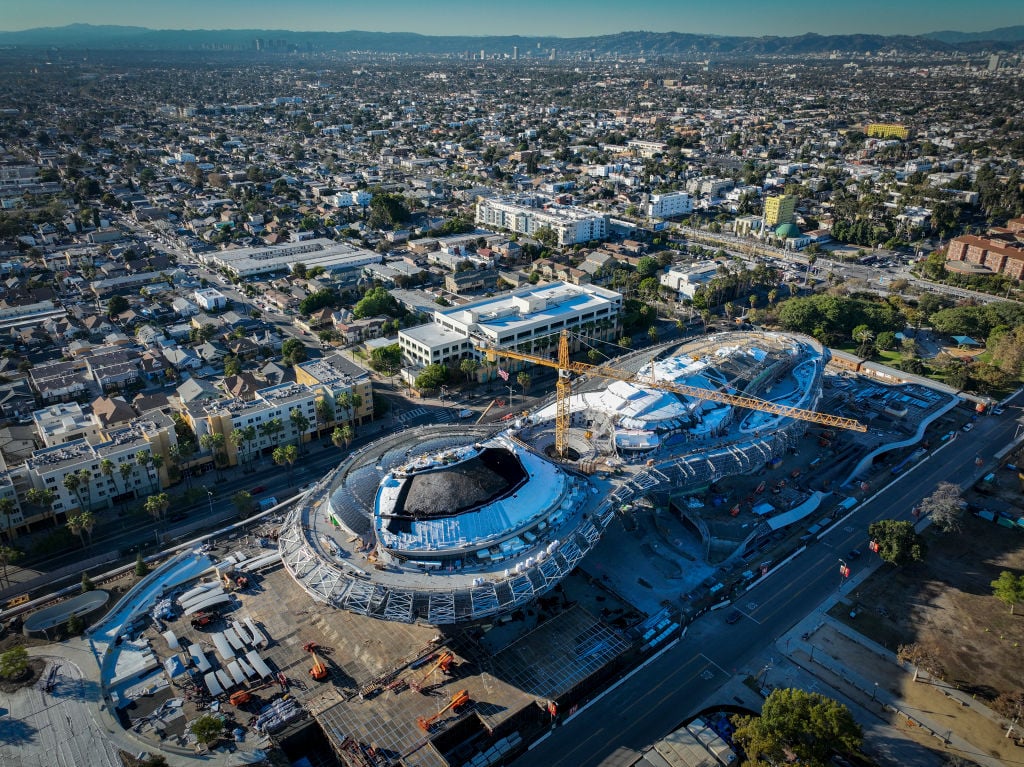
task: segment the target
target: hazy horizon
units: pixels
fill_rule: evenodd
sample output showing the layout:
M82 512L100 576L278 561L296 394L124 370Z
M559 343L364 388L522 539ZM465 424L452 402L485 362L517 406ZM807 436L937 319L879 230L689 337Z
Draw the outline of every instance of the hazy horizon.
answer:
M336 0L298 0L284 5L277 0L225 0L213 5L195 0L144 4L122 0L95 0L87 4L65 0L39 0L29 3L18 0L0 16L0 32L76 24L139 26L157 30L233 30L262 29L298 32L411 32L428 35L571 37L612 34L628 31L673 32L730 36L793 36L809 33L826 35L847 34L917 35L940 31L979 32L1024 23L1024 8L1018 0L990 0L978 8L953 0L902 0L897 5L888 0L867 0L845 7L827 7L818 0L791 0L774 4L744 0L714 5L685 0L644 0L625 6L605 0L521 0L513 4L487 8L469 0L392 0L386 12L363 5L348 9Z

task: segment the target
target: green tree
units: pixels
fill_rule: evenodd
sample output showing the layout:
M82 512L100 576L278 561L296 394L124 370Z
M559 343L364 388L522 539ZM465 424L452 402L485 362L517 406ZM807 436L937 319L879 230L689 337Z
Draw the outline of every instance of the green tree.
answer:
M48 516L52 516L52 508L53 504L56 500L57 496L55 490L31 488L26 494L26 500L30 503L34 504L44 509Z
M305 346L300 339L291 338L284 341L282 345L282 359L285 365L294 365L306 361L308 357Z
M632 344L632 338L629 336L623 336L618 340L618 345L625 348L631 348Z
M383 287L376 287L369 290L353 307L352 313L356 320L385 315L397 318L401 313L401 309L396 299Z
M468 358L461 360L459 367L461 372L465 374L467 382L470 382L479 367L479 362L473 358Z
M437 390L442 385L447 382L448 374L448 369L443 365L437 363L433 363L425 367L417 376L414 382L415 388L422 391L431 390Z
M370 214L368 222L371 227L382 229L391 229L408 221L410 214L402 195L390 193L375 191L372 196L370 204Z
M322 428L326 426L335 419L335 409L334 405L328 397L320 397L315 402L314 408L317 425L317 438L319 439Z
M869 525L868 531L870 538L878 543L878 552L883 561L897 566L901 566L923 560L926 553L926 546L924 541L914 528L913 524L907 521L886 519L875 522Z
M288 481L291 482L291 475L293 466L298 457L298 448L294 445L289 444L287 445L279 446L275 448L272 454L273 461L278 465L287 466Z
M82 593L85 593L90 591L95 590L96 587L94 582L89 577L87 573L83 572L81 578L80 585Z
M242 369L241 361L234 355L225 355L223 362L224 366L223 373L224 377L235 376L241 373Z
M14 541L13 520L17 510L15 502L11 497L0 498L0 516L4 521L4 526L6 530L8 541Z
M134 571L136 576L141 578L149 573L149 568L144 559L141 551L139 551L137 555Z
M1014 614L1015 604L1024 600L1024 575L1018 576L1009 571L1002 571L997 579L990 583L994 596L1005 604L1009 606L1011 615Z
M289 410L289 419L296 433L296 445L301 448L303 435L309 430L310 422L308 418L304 415L300 409L296 407Z
M736 716L733 720L736 725L734 740L742 746L749 759L761 763L782 764L795 758L799 763L813 767L826 767L834 751L849 754L858 752L863 740L862 729L844 705L821 694L792 688L781 688L772 691L764 702L760 716Z
M331 438L334 445L339 448L343 446L347 449L354 435L351 425L345 424L335 428L332 433Z
M526 371L522 371L517 374L516 380L521 389L524 394L528 393L529 388L532 382L531 376Z
M164 514L170 506L170 499L168 493L160 493L148 496L142 508L148 513L158 522L162 520Z
M241 518L246 518L252 510L253 506L253 497L248 491L242 490L233 494L232 501L238 513Z
M78 535L84 549L91 544L91 537L92 531L95 525L95 519L92 513L88 511L83 511L78 514L69 517L66 524L68 529L74 534Z
M920 513L930 515L933 524L942 532L959 532L966 504L962 497L960 486L949 482L940 482L932 493L922 500L919 506Z
M8 567L18 562L22 556L22 552L14 547L6 545L0 545L0 575L3 581L10 585L10 581L8 577Z
M658 330L656 325L651 325L648 329L648 337L652 343L656 343L658 339Z
M24 677L29 667L29 656L26 648L21 645L16 645L0 655L0 676L12 680L18 680Z
M130 308L130 304L124 296L118 295L114 295L108 300L107 307L107 313L108 317L114 317L126 311Z
M386 346L374 348L371 353L370 362L374 370L384 373L387 375L393 375L401 366L401 351L398 343Z
M209 747L218 742L223 734L224 728L223 722L218 716L206 714L199 717L191 723L189 730L196 738L199 743L204 746Z
M644 256L637 260L636 271L637 275L642 279L652 277L660 271L660 266L656 258L648 256Z

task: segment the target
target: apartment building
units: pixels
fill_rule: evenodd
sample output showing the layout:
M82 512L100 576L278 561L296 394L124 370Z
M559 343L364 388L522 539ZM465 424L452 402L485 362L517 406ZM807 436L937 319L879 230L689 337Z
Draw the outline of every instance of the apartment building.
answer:
M984 266L996 273L1003 274L1017 280L1024 279L1024 243L1017 240L1014 235L998 235L985 237L973 235L965 235L952 239L947 247L946 260L965 262Z
M794 218L796 202L796 197L792 195L767 196L764 203L764 223L766 228L773 228L783 224L792 223Z
M32 508L24 500L29 489L49 489L57 496L51 508L54 515L64 515L81 510L95 511L111 507L122 499L136 499L158 492L166 482L166 474L163 468L158 472L151 464L141 465L137 457L140 452L151 456L160 450L161 443L150 442L154 431L159 431L167 445L173 437L165 429L151 429L135 424L106 432L104 441L93 445L83 438L34 451L26 463L12 471L12 482L21 502L23 513ZM48 515L46 509L38 509L33 516L23 516L18 524L30 524ZM102 474L101 467L104 460L112 460L115 470L108 476ZM72 474L82 478L83 469L88 479L80 479L69 487L64 481ZM121 465L128 465L130 471L121 472Z
M295 366L296 382L318 392L319 396L328 398L335 403L335 418L333 422L322 425L328 427L350 420L347 413L343 412L339 403L344 403L345 395L358 395L360 403L358 408L353 408L351 418L355 423L360 424L372 419L374 415L372 382L368 371L336 353L319 359L310 360Z
M229 466L238 465L240 457L261 453L278 445L307 441L316 429L315 402L319 392L305 384L285 383L258 390L250 401L238 398L196 401L185 405L181 413L196 434L197 440L210 433L223 435L225 442L223 450ZM240 446L234 445L229 437L232 431L245 431L249 426L256 429L255 439ZM308 422L308 427L300 431L292 419L291 412L297 410ZM280 430L274 430L270 422L280 423Z
M620 332L621 294L591 284L575 285L564 282L555 282L541 286L533 286L461 306L435 311L432 323L399 331L399 342L405 362L416 368L435 363L447 364L471 357L479 359L481 355L474 350L478 346L543 349L554 345L561 330L567 329L586 337L608 339ZM489 370L481 371L481 377L494 376Z
M205 311L217 311L225 309L227 304L227 299L225 295L215 288L208 288L195 291L193 295L198 305Z
M693 199L686 191L662 194L651 194L646 207L647 216L653 218L668 218L693 213Z
M543 198L529 195L521 195L500 198L484 199L477 203L476 223L491 228L498 228L532 236L540 229L549 228L556 234L558 245L563 246L603 239L607 236L607 220L605 216L589 209L573 206L556 204Z

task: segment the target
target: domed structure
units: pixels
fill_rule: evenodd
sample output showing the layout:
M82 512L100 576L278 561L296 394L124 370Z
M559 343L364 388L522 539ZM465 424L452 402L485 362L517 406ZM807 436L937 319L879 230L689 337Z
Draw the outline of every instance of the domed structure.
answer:
M802 233L796 225L792 223L785 223L778 226L775 231L776 236L781 239L797 238L802 236Z

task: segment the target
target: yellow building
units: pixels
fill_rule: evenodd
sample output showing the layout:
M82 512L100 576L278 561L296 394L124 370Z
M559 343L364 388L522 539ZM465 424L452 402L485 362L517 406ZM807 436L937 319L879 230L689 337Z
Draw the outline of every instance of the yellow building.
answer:
M897 138L905 141L909 136L909 129L905 126L901 124L891 123L873 123L866 126L865 133L868 137L875 138Z
M779 195L779 196L766 197L764 205L764 221L766 228L773 228L781 224L792 223L794 218L795 207L797 198L793 195Z

